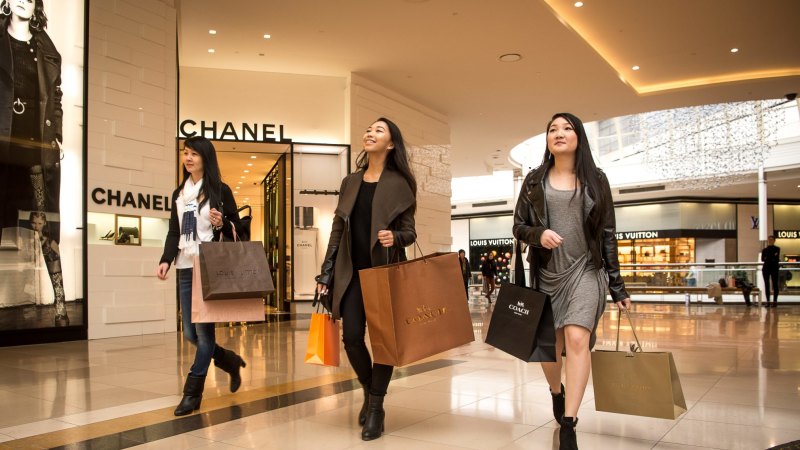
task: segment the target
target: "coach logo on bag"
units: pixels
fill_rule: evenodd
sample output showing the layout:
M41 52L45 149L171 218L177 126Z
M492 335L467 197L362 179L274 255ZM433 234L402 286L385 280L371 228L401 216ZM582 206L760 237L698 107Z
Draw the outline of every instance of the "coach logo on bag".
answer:
M530 310L526 308L524 302L520 301L519 300L515 306L515 304L511 304L509 305L509 309L514 312L514 314L519 316L523 315L527 316L530 312Z
M425 324L434 322L441 316L447 313L447 307L440 307L431 309L431 308L425 305L416 307L417 315L406 318L406 324Z

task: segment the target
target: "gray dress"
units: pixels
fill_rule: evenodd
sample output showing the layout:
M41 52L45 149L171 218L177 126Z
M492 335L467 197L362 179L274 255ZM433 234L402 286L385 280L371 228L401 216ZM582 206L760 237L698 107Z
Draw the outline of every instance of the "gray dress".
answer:
M594 333L598 322L605 308L605 295L608 285L607 273L595 267L590 260L589 251L583 227L584 219L593 206L593 201L587 196L584 204L580 192L558 190L552 187L548 177L546 181L546 203L549 220L549 228L561 236L563 240L562 245L553 250L552 256L546 268L541 268L539 272L540 281L539 288L551 297L556 330L567 325L579 325L592 332L590 348L595 340Z

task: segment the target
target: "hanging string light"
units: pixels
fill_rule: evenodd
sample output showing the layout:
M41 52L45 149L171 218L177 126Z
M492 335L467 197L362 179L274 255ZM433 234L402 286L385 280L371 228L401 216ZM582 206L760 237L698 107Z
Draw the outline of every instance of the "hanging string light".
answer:
M683 188L696 189L711 189L738 181L757 170L767 157L771 148L777 146L777 133L785 121L785 113L775 100L767 100L706 105L651 112L638 115L639 128L639 150L643 152L645 163L667 179Z

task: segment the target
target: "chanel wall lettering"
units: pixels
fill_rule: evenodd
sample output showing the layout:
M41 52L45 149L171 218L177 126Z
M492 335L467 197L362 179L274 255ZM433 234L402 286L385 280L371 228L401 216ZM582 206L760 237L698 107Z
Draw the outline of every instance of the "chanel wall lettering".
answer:
M280 124L273 124L243 123L236 126L231 122L200 121L199 127L197 121L190 119L186 119L180 123L179 128L180 137L187 138L200 135L213 140L244 141L277 142L285 142L291 140L285 139L284 129L284 125Z
M92 190L91 197L93 202L99 205L104 205L122 207L130 207L138 209L161 211L171 211L171 204L170 197L158 195L126 192L98 187Z

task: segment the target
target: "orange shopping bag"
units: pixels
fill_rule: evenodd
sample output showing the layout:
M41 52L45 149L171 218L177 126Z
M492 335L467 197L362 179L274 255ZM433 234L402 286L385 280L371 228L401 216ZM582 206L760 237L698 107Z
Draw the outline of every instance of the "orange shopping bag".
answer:
M305 363L338 367L340 350L339 339L339 329L338 324L328 313L312 313Z

